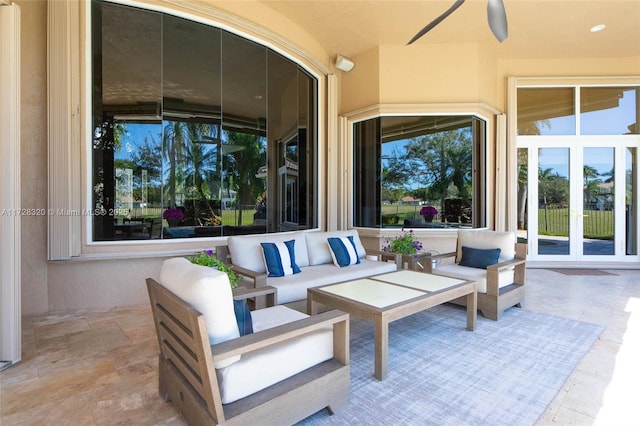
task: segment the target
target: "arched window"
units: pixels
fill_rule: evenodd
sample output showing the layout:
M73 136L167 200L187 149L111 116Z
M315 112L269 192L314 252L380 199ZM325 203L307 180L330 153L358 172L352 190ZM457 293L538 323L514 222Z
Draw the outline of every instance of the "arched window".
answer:
M207 237L313 228L317 226L317 80L302 67L271 49L222 29L159 12L99 1L92 2L92 89L91 202L92 218L91 241L102 241Z

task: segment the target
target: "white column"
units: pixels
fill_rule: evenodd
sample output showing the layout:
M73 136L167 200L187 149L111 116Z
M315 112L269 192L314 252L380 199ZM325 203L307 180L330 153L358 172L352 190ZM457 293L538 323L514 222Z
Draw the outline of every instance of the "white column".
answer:
M53 213L48 215L48 260L66 260L79 255L81 250L81 221L84 217L63 213L66 211L81 210L81 189L80 104L80 2L72 1L49 1L48 6L48 158L48 210Z
M327 150L326 163L323 172L326 177L325 181L327 186L326 193L326 230L338 230L339 201L338 197L341 190L339 187L340 182L339 173L339 158L338 121L337 104L338 100L337 77L331 73L327 78Z
M21 249L20 230L21 226L20 185L20 8L14 4L9 5L0 1L0 75L0 153L0 165L3 177L0 181L0 312L1 319L0 332L0 361L18 362L21 358Z

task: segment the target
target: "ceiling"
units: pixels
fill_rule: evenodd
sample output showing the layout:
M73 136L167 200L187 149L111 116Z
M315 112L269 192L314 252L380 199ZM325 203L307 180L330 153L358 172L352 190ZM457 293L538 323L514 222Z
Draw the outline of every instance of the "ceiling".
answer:
M584 58L640 56L640 0L504 0L509 26L509 38L501 44L492 35L487 23L487 0L467 0L459 9L407 49L422 43L479 43L483 49L494 51L497 58ZM455 0L402 1L398 0L373 1L365 0L257 0L291 20L304 29L324 47L330 56L338 54L354 56L380 45L404 45L423 27L451 6ZM596 33L590 32L590 28L598 24L606 24L606 29Z

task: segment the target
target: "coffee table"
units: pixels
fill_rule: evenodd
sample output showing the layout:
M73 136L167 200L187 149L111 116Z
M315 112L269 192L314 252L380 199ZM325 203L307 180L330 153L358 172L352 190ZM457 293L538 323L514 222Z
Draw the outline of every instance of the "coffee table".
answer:
M327 305L346 312L353 316L373 322L375 327L375 367L374 376L381 381L387 377L388 351L388 324L396 320L461 297L466 296L467 316L467 330L475 330L477 315L477 303L476 282L457 279L408 270L378 275L372 277L312 288L308 288L307 310L310 315L318 314L319 305Z

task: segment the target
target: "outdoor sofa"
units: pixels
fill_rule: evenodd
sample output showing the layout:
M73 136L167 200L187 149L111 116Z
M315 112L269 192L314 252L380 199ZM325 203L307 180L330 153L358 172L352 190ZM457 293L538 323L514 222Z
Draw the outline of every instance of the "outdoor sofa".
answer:
M398 269L395 263L385 262L369 259L356 230L322 232L316 231L298 231L283 233L259 235L230 236L227 241L228 252L233 270L252 282L251 285L255 287L271 286L277 289L277 303L286 305L302 312L306 311L307 288L348 281L394 271ZM282 243L286 241L293 241L296 264L299 268L299 272L284 276L271 276L265 265L262 243ZM332 255L332 250L328 242L329 238L352 238L357 256L357 263L346 266L337 266ZM225 253L224 248L218 247L219 253Z

